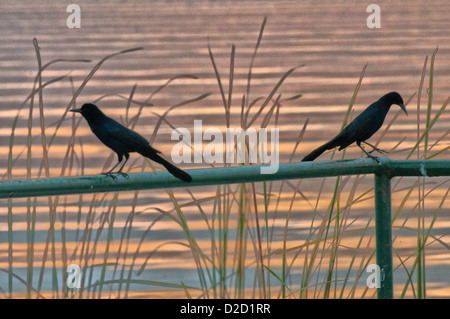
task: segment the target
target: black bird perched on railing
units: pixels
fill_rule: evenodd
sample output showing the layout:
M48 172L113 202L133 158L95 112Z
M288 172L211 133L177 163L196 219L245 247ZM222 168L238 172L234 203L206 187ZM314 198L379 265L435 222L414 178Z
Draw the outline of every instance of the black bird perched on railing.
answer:
M355 142L367 156L376 159L376 157L371 155L372 152L376 151L380 153L388 153L366 142L373 134L377 132L382 125L387 114L392 104L396 104L400 106L403 111L407 114L407 111L403 103L402 97L396 92L392 92L385 95L371 105L366 109L349 124L334 138L332 140L316 149L306 156L304 157L302 161L312 161L322 154L322 153L335 147L339 146L339 151L345 148ZM361 146L362 142L373 148L372 151L368 152Z
M87 121L92 131L100 140L104 144L115 152L118 157L118 163L109 171L103 174L116 178L113 174L121 174L127 178L127 174L121 172L128 159L130 152L136 152L162 165L174 176L186 182L191 182L192 178L189 174L176 167L158 155L159 151L153 148L145 138L105 115L95 104L85 104L79 109L73 109L69 111L80 113ZM117 172L113 173L113 170L123 161L123 156L125 156L125 161Z

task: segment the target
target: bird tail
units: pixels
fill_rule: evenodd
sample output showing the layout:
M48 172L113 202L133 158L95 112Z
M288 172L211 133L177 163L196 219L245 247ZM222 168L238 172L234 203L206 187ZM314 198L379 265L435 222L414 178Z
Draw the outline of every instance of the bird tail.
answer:
M337 146L336 143L336 141L334 139L329 142L321 146L313 151L309 154L305 156L302 160L302 162L307 161L312 161L314 160L327 150L331 149Z
M169 172L174 176L183 181L188 183L192 181L192 177L189 174L175 166L166 160L155 153L154 153L150 155L147 154L143 156L145 156L158 163L164 166L167 170Z

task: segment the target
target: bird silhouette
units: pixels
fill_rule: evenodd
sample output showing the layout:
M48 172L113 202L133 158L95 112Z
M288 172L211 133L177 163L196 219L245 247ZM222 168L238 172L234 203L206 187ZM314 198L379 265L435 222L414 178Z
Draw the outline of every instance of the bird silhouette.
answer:
M374 151L381 153L388 153L370 144L366 140L368 139L380 129L390 108L394 104L399 105L404 112L408 114L403 102L402 97L396 92L392 92L385 95L368 107L349 124L333 139L313 151L302 159L302 161L312 161L318 157L324 152L339 146L339 151L345 148L355 142L368 157L375 158L375 156L371 155ZM368 153L361 145L362 142L372 147L372 150Z
M134 131L127 128L113 119L107 116L94 104L85 104L79 109L73 109L69 111L80 113L87 121L93 133L99 138L102 143L114 151L118 157L118 163L111 168L107 173L101 173L115 178L114 174L120 174L127 177L129 176L121 171L130 157L129 153L136 152L162 165L174 176L185 182L192 182L192 177L187 173L170 163L159 155L161 152L152 147L146 139ZM125 161L117 172L113 173L113 171L122 161L125 155Z

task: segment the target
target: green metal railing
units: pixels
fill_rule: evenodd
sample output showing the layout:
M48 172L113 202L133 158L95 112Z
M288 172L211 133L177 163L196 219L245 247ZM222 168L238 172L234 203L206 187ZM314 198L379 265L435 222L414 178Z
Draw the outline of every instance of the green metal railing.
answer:
M374 174L375 198L375 209L376 261L384 277L377 291L378 298L393 298L392 226L391 221L391 179L396 176L450 176L450 160L404 160L394 161L384 156L377 161L367 158L352 160L305 162L280 164L277 172L273 174L260 174L261 165L242 166L208 169L198 169L188 171L194 180L188 184L175 178L166 171L138 173L129 174L128 178L119 175L116 180L104 175L88 176L14 180L0 181L0 198L13 198L39 196L78 194L149 189L200 186L281 180L325 177L366 174Z

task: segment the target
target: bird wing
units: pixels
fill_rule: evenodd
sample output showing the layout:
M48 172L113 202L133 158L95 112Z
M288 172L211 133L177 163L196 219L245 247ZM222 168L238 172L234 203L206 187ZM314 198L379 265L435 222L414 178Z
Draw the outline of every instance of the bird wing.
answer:
M340 144L340 150L346 147L355 142L359 141L363 141L367 139L373 135L379 128L374 122L374 118L372 113L372 109L367 109L358 116L348 125L344 128L338 136L342 142Z
M106 131L107 136L116 143L121 143L123 148L124 146L128 152L134 152L149 151L157 153L161 153L152 147L146 139L136 132L132 130L127 128L111 118L109 122L108 120L108 125L105 125Z

